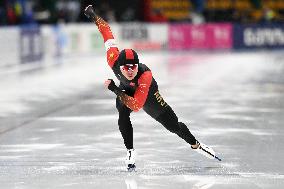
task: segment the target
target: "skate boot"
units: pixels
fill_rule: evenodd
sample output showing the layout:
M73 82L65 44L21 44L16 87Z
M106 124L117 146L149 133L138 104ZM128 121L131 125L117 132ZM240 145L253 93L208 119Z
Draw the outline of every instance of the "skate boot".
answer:
M127 153L125 161L125 163L127 166L127 170L131 172L134 171L135 171L136 166L135 165L136 151L133 149L127 149Z
M201 154L210 159L216 159L220 161L222 160L218 157L216 155L213 149L210 147L204 144L197 141L197 145L198 144L200 145L196 148L191 148L195 151Z

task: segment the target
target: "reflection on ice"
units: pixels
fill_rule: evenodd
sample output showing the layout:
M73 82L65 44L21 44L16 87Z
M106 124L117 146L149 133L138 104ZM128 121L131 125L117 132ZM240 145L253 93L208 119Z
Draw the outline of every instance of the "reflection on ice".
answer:
M43 120L52 121L73 122L88 122L92 121L94 122L103 121L111 119L117 119L117 115L94 115L92 116L73 116L57 117L49 117L43 118Z
M208 189L212 187L213 185L214 187L215 181L214 179L206 178L204 179L203 177L203 179L196 183L193 187L193 189Z
M38 144L34 143L35 144L25 144L7 145L0 145L0 148L2 152L23 152L27 151L42 150L48 150L64 146L64 144L41 144L43 143Z
M126 189L138 189L137 183L135 179L133 178L127 178L125 179Z
M185 176L177 177L175 176L171 179L176 180L176 185L179 185L179 187L171 185L165 185L165 182L164 184L163 180L167 180L167 181L171 180L170 178L156 177L152 180L150 179L147 183L147 180L143 180L144 182L140 185L143 185L143 187L141 186L139 187L134 176L129 177L125 178L126 189L130 189L147 188L154 188L161 187L166 189L169 188L178 188L181 186L191 185L192 182L193 184L192 189L208 189L215 185L215 179L213 178L206 178L202 177L198 178L194 176L190 175L183 175ZM140 180L141 180L141 178L137 178ZM144 187L145 185L149 187ZM151 186L155 186L156 187L151 187Z

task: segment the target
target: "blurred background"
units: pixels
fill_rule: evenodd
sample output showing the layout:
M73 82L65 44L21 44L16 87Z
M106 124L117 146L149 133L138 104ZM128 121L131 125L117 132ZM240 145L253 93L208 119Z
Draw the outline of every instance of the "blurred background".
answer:
M283 21L284 7L284 2L281 0L126 0L122 1L108 0L98 0L94 1L90 0L1 0L0 9L1 20L0 25L12 25L32 23L47 24L55 24L59 22L73 23L76 22L85 22L87 21L80 10L90 4L95 5L97 12L108 21L113 22L125 22L129 21L148 22L221 22L246 23L254 23L277 22Z
M6 45L1 52L3 54L0 65L7 65L10 60L9 65L19 62L28 62L66 55L95 53L103 49L101 36L84 15L82 11L89 4L93 4L99 15L112 24L112 28L121 48L127 47L142 51L153 50L226 50L253 49L275 49L283 47L284 0L126 0L122 1L108 0L23 0L0 0L0 7L0 43ZM11 58L6 59L7 55Z

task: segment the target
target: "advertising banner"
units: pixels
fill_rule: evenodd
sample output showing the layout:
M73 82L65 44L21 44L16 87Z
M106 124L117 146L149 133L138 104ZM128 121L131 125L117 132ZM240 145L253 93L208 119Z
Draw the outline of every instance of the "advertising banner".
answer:
M19 49L20 29L16 27L4 27L0 28L0 50L1 54L0 59L0 68L8 66L7 67L15 65L19 63L20 59L19 60L20 54Z
M233 28L232 24L227 24L223 23L225 24L207 24L206 28L208 37L207 39L209 44L211 44L208 46L212 49L232 49L233 45Z
M21 63L28 63L41 60L43 56L43 43L41 34L40 29L39 27L27 26L28 27L23 27L21 28L20 37L20 55Z
M47 59L52 58L56 58L61 57L63 53L63 49L66 43L66 41L67 39L65 34L63 33L61 25L45 25L41 27L42 37L43 35L44 54L44 58Z
M167 48L168 36L168 25L166 24L146 24L136 23L132 23L130 24L124 24L120 26L119 27L119 31L117 32L118 40L118 45L122 48L132 48L138 50L158 50L165 49ZM114 33L116 32L114 29Z
M211 40L212 35L210 35L210 31L208 30L207 25L203 24L205 25L190 25L189 30L190 28L188 35L189 33L189 48L192 49L209 49L211 45L212 39Z
M170 25L169 30L169 49L174 50L190 49L191 38L190 34L191 28L191 26L187 24L173 24L175 25Z
M75 24L62 24L62 25L55 27L51 28L53 30L48 32L48 27L45 31L45 37L48 38L52 39L55 49L60 49L61 54L66 56L73 55L81 55L101 52L104 48L104 42L102 37L99 31L95 25L93 24L83 24L79 25ZM54 48L49 50L49 51L53 52Z
M105 47L103 38L97 27L93 24L72 24L64 25L65 24L56 27L52 26L43 26L42 32L44 37L45 45L45 51L46 55L53 56L60 52L60 54L69 56L70 55L95 54L100 52L105 51ZM132 23L130 24L111 24L110 26L113 34L118 45L119 49L128 48L132 48L138 50L156 50L167 49L168 35L168 24L152 24Z
M272 49L283 48L284 46L284 25L270 24L267 24L263 25L235 25L234 28L234 48L237 49L254 49L265 48Z
M169 33L169 49L175 50L184 49L228 49L232 48L232 24L203 24L199 25L183 24L175 24L170 26Z

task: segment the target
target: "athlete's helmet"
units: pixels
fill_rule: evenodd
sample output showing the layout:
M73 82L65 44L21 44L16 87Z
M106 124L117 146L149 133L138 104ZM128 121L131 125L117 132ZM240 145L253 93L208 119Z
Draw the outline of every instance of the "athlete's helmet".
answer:
M132 49L125 49L121 51L118 58L119 65L122 66L128 64L139 64L139 59L137 53Z

